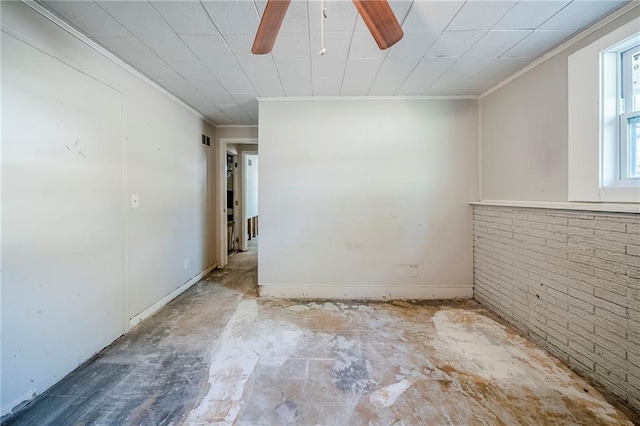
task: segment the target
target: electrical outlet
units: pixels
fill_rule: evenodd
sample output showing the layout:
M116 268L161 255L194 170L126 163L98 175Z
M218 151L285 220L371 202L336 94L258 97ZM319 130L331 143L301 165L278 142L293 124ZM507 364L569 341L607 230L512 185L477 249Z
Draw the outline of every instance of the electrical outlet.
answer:
M409 277L416 278L414 277L418 277L418 265L409 265Z
M185 258L184 263L184 268L187 269L189 268L190 262L189 258Z

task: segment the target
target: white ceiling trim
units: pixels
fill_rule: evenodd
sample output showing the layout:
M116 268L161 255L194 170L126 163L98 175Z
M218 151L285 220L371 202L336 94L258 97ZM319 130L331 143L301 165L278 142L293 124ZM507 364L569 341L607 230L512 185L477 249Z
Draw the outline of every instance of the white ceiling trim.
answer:
M260 102L273 102L302 101L334 101L338 100L342 101L365 100L373 100L377 101L388 100L468 100L476 100L480 99L480 95L420 95L410 96L405 96L310 96L288 97L257 97L256 99Z
M640 6L640 2L636 0L623 6L609 15L564 42L555 48L499 83L478 96L482 99L492 93L534 68L555 56L578 42L598 30L635 8Z
M41 5L32 0L20 0L25 4L82 42L132 74L163 94L204 121L215 127L222 127L217 125L198 111L164 88L125 62L69 24Z

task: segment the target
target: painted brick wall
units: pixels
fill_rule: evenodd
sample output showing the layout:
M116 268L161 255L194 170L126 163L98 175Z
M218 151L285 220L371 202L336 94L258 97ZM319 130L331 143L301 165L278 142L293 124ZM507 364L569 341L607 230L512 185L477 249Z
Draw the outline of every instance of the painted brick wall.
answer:
M621 215L534 209L475 206L474 212L474 298L503 317L582 374L596 381L640 412L640 215Z

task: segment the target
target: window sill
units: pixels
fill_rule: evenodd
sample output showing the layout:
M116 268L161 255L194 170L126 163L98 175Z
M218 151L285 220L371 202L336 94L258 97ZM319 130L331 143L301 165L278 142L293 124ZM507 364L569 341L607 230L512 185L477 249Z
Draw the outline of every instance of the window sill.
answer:
M640 203L635 203L621 204L596 202L592 203L576 202L554 202L532 201L496 200L481 200L468 203L475 206L488 206L511 207L521 208L546 209L572 211L579 211L602 212L615 213L640 214Z

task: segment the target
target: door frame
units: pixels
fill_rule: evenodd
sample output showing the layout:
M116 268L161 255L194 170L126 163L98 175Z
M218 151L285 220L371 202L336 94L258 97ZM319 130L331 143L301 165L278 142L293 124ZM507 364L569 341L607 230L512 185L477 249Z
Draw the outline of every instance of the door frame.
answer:
M240 240L239 249L241 251L246 251L248 248L248 238L247 219L245 204L248 184L247 181L247 176L244 169L245 161L246 157L250 155L259 155L258 150L253 150L249 151L243 151L239 152L240 161L239 162L239 173L241 181L241 188L239 200L240 200L240 221L239 232L242 237Z
M228 264L227 239L226 182L227 166L226 162L227 144L233 144L237 145L238 155L241 156L242 150L241 146L248 144L258 144L258 138L220 138L216 148L217 171L216 174L217 179L215 200L216 218L217 227L218 227L216 246L216 250L218 254L218 264L220 268L224 268ZM239 208L241 212L244 212L244 206L243 201L244 193L242 190L243 185L240 185L241 190L238 198L240 202ZM243 171L239 170L241 182L244 181ZM239 232L243 232L243 226L244 220L241 220L240 228ZM244 224L244 232L246 232L246 224Z

